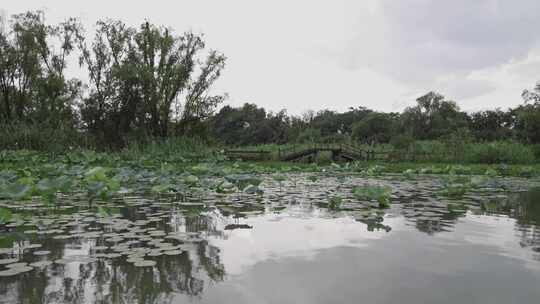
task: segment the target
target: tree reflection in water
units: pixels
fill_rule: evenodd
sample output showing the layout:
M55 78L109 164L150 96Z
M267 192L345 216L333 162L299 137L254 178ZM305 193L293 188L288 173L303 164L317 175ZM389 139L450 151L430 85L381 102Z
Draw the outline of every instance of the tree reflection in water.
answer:
M155 229L193 236L192 240L182 243L182 253L174 256L163 255L151 258L157 264L153 267L137 267L122 257L110 259L87 259L94 253L93 248L106 242L98 238L74 238L67 240L57 240L43 235L33 240L52 252L46 257L51 261L70 257L87 257L62 264L56 264L12 277L0 277L0 303L174 303L180 298L199 300L210 285L224 281L226 272L220 249L210 243L211 238L226 239L228 231L239 229L257 229L256 226L246 224L229 208L213 207L201 213L173 209L166 210L168 215L155 224ZM384 220L386 216L400 217L403 222L428 235L453 231L460 220L470 214L486 216L505 216L515 219L515 231L522 247L530 247L533 252L540 251L540 187L527 192L508 195L475 195L453 200L433 195L436 189L422 183L403 190L395 205L387 211L378 210L375 216L358 217L358 221L364 222L368 231L392 231L392 227ZM281 196L274 202L264 206L264 212L268 213L286 209L300 217L335 216L322 210L316 201L326 189L313 190L309 198L296 197L289 200ZM163 211L153 207L127 208L121 210L120 217L134 221L144 219L147 214L158 214ZM25 235L12 234L1 241L23 248L30 243ZM100 228L94 223L88 225L73 226L71 231L89 231ZM359 212L368 213L363 209L345 212L340 216L350 216ZM20 258L26 262L31 257L31 252L25 252ZM358 182L351 179L350 185L344 184L343 189ZM540 253L536 253L533 258L540 261ZM106 232L114 231L109 227Z

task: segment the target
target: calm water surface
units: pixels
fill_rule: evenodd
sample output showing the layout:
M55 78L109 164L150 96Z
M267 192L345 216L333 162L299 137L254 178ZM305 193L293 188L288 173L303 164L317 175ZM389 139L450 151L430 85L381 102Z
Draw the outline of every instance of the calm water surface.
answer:
M10 263L49 261L53 264L15 275L0 277L0 303L360 303L540 303L540 189L534 180L500 179L470 193L458 200L439 196L440 183L435 176L409 181L389 176L376 179L326 177L310 183L300 174L280 186L269 179L261 185L265 192L262 198L247 194L207 194L178 203L175 198L142 196L117 198L122 208L97 211L76 200L77 196L63 198L67 203L73 202L75 209L52 216L46 215L5 228L0 234L1 259L17 259ZM392 208L376 213L369 202L357 203L350 194L352 186L367 184L387 184L394 189ZM345 200L341 212L326 209L327 197L340 194ZM152 266L135 266L142 259L157 262ZM7 261L0 270L9 269Z

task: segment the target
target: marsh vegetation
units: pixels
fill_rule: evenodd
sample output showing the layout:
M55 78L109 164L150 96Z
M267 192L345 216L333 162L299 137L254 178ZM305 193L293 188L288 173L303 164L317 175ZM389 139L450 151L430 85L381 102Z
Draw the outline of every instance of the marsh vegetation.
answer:
M211 303L214 296L226 295L229 282L241 281L246 267L255 263L267 263L263 255L273 253L276 258L294 261L293 268L305 262L303 256L312 254L328 263L320 254L337 246L354 248L368 245L371 250L385 248L385 242L396 245L403 234L411 239L406 248L421 247L441 237L454 239L456 254L463 253L472 246L488 246L498 260L505 260L509 254L535 270L540 260L538 192L540 181L535 177L510 176L494 166L482 174L473 174L473 169L463 166L410 168L400 173L391 173L381 165L357 164L299 165L234 162L223 160L220 154L199 163L192 160L174 161L152 153L146 158L133 158L132 154L109 154L90 152L77 152L52 156L40 152L2 152L2 169L0 173L0 294L11 303L41 303L124 302L164 303L188 299ZM510 235L503 246L484 237L470 244L460 243L455 239L479 233L496 236L507 224L520 233ZM257 251L243 239L247 232L252 238L266 252L252 261L249 256ZM330 263L337 268L356 262L343 260ZM248 303L249 299L237 296L229 298ZM506 222L503 226L489 224L494 220ZM271 270L261 270L263 275L273 275ZM291 290L287 296L297 297L296 291ZM408 264L419 263L413 258Z

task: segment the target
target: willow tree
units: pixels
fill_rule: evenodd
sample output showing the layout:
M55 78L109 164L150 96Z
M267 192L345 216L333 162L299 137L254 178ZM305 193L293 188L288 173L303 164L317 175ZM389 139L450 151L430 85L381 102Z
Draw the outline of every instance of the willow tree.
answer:
M83 108L83 118L89 127L96 130L111 130L116 133L114 138L121 139L123 135L136 131L148 131L149 135L164 137L169 135L173 107L182 108L183 112L180 120L187 119L192 116L211 112L223 98L209 95L208 91L224 66L225 57L213 50L202 64L199 60L205 45L201 37L190 32L178 35L166 27L159 27L146 22L138 28L129 27L119 21L99 21L95 39L89 47L82 38L80 45L82 51L81 64L88 66L90 78L90 92Z
M73 53L75 38L82 27L76 19L71 18L57 25L46 25L43 12L39 11L34 12L30 11L25 13L12 16L9 25L4 24L1 28L0 35L0 81L1 99L0 114L6 122L20 121L58 124L67 121L73 123L73 104L80 90L80 80L66 78L65 73L69 54Z
M110 141L117 141L122 133L129 131L133 122L139 102L137 98L139 94L136 85L129 85L134 82L132 74L126 71L133 31L120 21L97 21L97 29L93 40L89 46L86 42L84 34L79 36L79 46L81 53L79 62L81 66L86 65L88 71L89 87L88 97L84 101L81 107L81 113L82 119L87 128L96 135L99 135ZM131 94L132 98L128 98Z

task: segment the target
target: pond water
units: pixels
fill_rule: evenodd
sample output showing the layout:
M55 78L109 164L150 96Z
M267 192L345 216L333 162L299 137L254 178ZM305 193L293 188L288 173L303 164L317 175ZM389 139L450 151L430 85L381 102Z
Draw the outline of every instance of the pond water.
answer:
M28 204L23 208L37 215L3 227L0 239L0 303L360 303L540 303L540 184L533 180L500 178L488 181L458 199L442 196L440 177L425 176L407 180L398 176L370 178L347 176L323 176L312 182L304 174L293 174L281 183L266 177L261 186L263 195L240 193L222 194L199 192L180 201L173 196L130 195L116 198L113 202L89 206L83 195L77 193L61 199L63 208L45 214L40 203ZM378 210L374 202L360 202L351 195L351 188L368 184L392 187L392 203L390 209ZM339 196L344 200L339 210L328 210L328 197Z

